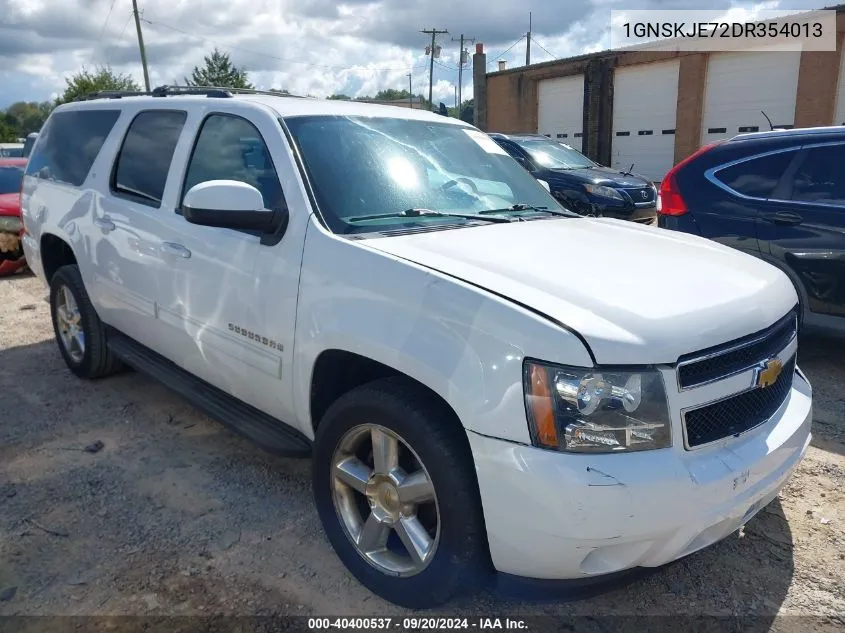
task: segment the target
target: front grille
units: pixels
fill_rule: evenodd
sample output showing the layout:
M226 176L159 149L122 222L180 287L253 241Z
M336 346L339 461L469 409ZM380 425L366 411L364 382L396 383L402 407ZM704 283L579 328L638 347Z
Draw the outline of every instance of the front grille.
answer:
M678 381L681 389L686 389L728 376L752 367L758 363L774 356L782 351L797 333L796 311L792 311L772 326L757 333L717 346L682 356L678 362Z
M644 188L626 188L625 191L631 198L633 202L638 204L650 202L655 202L654 190L650 187L646 187Z
M700 446L723 438L740 434L752 429L764 423L773 416L788 396L791 387L797 357L793 355L773 385L763 388L759 387L685 413L684 422L686 428L687 444L689 448Z

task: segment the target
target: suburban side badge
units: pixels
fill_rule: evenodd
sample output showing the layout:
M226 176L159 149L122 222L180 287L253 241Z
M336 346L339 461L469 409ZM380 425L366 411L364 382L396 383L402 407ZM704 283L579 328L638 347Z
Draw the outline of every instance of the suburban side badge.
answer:
M259 343L265 346L279 351L283 351L283 345L273 340L254 332L241 327L232 323L228 323L228 329L236 334L240 335L248 339Z

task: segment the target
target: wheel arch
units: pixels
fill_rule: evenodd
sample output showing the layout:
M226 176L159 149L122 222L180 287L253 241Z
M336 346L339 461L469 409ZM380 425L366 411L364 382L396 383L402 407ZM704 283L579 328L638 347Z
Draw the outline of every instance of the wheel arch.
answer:
M39 240L40 256L45 279L48 284L57 270L65 265L78 265L78 261L70 242L65 238L50 232L43 232Z
M378 380L389 378L401 379L425 392L432 400L449 412L451 418L450 422L463 427L460 417L454 407L435 389L422 380L381 361L342 348L330 348L322 351L315 360L311 370L309 393L309 419L312 430L315 434L323 416L333 402L356 387Z

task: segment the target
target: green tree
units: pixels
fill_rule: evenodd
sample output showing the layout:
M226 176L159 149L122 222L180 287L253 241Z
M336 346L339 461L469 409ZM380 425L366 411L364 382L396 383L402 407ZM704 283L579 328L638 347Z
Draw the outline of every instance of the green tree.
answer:
M247 71L236 67L231 61L229 55L215 48L211 55L204 56L204 64L202 68L195 66L192 72L191 78L185 78L186 84L192 86L213 86L233 88L254 89L253 85L248 80Z
M474 99L464 100L460 108L450 107L448 109L449 116L455 118L459 118L464 121L471 124L473 123L474 109Z
M374 100L387 101L406 100L411 97L411 93L407 90L385 89L376 93Z
M140 91L140 88L130 75L116 72L108 66L99 66L93 71L84 68L70 77L65 77L66 87L64 92L56 101L56 105L69 102L84 95L101 91L113 90L118 91Z
M328 97L329 100L351 100L351 97L345 94L333 94Z
M9 124L7 117L5 113L0 112L0 142L15 142L18 137L13 126Z
M19 138L25 137L29 132L38 132L52 109L53 105L50 101L45 102L17 102L12 104L6 109L4 117L6 124L11 127L16 137Z

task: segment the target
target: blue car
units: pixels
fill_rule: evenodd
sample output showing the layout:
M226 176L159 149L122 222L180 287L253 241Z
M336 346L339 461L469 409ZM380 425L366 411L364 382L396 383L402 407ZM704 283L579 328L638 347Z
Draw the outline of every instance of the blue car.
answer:
M701 236L756 256L781 269L792 281L798 293L802 327L834 334L845 334L845 177L841 168L845 162L845 128L837 126L741 134L729 140L707 145L676 165L661 181L658 225L663 228Z
M656 187L646 178L636 174L601 166L570 146L541 135L526 134L512 135L492 133L491 138L510 155L523 165L534 177L548 183L551 193L566 207L582 215L617 218L645 224L656 224Z

